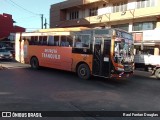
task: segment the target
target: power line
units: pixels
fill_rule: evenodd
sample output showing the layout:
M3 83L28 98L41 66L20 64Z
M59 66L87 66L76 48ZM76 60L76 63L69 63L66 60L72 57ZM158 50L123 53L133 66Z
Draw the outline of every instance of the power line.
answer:
M20 17L16 19L21 20L29 20L29 19L38 17L40 16L34 15L30 15L32 16Z
M24 8L13 1L12 0L8 0L11 2L15 5L27 12L28 12L35 15L40 15L42 14L38 14Z
M44 26L43 22L44 16L43 14L38 14L31 11L27 9L26 9L23 7L14 2L15 1L9 0L12 4L14 6L16 6L20 8L29 13L40 16L41 18L41 27L43 30L43 24ZM7 0L5 1L8 3L9 3Z
M46 19L45 20L45 24L43 23L44 15L45 14L38 14L31 11L27 9L26 9L23 7L14 2L15 1L9 0L12 4L14 6L16 6L24 10L25 11L35 15L37 15L41 17L41 26L42 30L44 25L46 29L47 26ZM9 3L7 0L5 1L8 3Z

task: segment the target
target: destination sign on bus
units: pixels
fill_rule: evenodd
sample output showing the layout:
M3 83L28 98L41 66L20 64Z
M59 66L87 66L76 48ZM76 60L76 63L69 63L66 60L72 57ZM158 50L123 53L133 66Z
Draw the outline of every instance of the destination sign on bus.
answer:
M56 49L44 49L44 53L42 53L42 58L56 59L60 59L60 55L58 53Z

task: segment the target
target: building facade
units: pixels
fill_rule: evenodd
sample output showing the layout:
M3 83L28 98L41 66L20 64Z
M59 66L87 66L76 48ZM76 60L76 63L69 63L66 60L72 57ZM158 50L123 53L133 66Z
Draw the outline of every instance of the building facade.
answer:
M123 29L132 33L135 41L135 54L147 53L155 55L159 55L160 53L160 10L159 8L160 4L160 0L68 0L63 2L51 5L50 12L50 28L63 27L74 27L83 26L92 28L97 27L107 27L118 28Z
M7 45L10 44L14 44L13 40L8 39L8 38L10 35L10 33L23 32L25 32L25 28L18 26L14 26L13 24L14 22L12 18L12 15L3 13L4 14L0 14L0 47L6 46L7 43Z
M0 38L4 38L9 36L11 32L12 33L19 32L24 32L25 30L25 28L17 26L14 26L13 24L14 22L12 18L12 15L3 13L4 14L0 14Z

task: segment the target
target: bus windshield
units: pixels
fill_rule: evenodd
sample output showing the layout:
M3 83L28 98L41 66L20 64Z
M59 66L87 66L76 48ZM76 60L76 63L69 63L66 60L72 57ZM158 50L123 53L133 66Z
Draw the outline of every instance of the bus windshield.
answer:
M119 39L121 40L116 40L115 43L115 49L114 52L115 52L114 56L115 54L114 58L116 59L114 59L116 63L125 64L126 63L133 62L133 57L134 59L133 52L134 49L132 48L134 48L133 43L126 39Z

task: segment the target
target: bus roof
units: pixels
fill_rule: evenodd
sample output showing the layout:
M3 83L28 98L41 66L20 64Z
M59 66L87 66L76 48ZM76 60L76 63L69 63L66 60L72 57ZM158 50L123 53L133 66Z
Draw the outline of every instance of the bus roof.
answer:
M37 31L34 32L65 32L74 31L78 31L87 30L91 28L83 27L70 27L68 28L53 28L45 29L41 29Z

